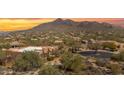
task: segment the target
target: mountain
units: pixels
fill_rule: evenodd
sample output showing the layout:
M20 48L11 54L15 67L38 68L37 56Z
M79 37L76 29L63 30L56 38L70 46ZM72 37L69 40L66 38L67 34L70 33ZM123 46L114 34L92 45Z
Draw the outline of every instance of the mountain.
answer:
M42 31L114 31L112 30L116 31L123 30L123 28L118 26L112 25L113 24L103 22L103 23L92 21L93 22L89 21L75 22L75 21L68 19L62 20L64 19L59 18L55 20L54 21L42 24L39 25L32 28L33 29L25 30L20 30L26 32L27 30L27 32Z
M124 19L119 19L121 20L117 19L119 20L108 20L108 23L110 23L114 25L123 27L124 29Z
M46 31L50 30L59 31L64 31L71 30L75 28L75 23L77 23L73 21L68 19L69 20L64 20L59 18L53 21L54 22L50 22L42 24L41 24L37 26L32 29L34 31Z

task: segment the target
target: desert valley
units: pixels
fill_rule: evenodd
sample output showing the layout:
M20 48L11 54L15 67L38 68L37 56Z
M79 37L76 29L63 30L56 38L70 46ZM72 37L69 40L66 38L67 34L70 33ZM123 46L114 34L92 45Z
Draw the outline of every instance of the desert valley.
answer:
M36 25L28 29L21 30L7 31L0 31L0 74L3 75L117 75L124 74L124 29L123 24L121 25L117 25L109 23L111 22L87 21L77 21L70 19L64 19L58 18L51 21Z

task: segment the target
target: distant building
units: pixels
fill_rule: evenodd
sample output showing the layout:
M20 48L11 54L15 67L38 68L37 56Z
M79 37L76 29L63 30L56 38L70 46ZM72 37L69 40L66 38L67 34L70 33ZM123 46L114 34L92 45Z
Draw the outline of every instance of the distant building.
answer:
M93 39L91 39L87 41L89 42L87 43L92 44L97 42Z
M53 43L58 44L63 43L63 41L61 40L55 40L55 42Z
M33 51L38 52L42 54L43 53L48 53L54 51L58 49L59 48L55 46L51 47L53 46L45 46L41 47L33 46L28 46L30 47L17 48L4 49L4 51L18 52L21 53L28 51Z
M32 41L37 41L39 39L35 38L31 38Z
M22 48L17 51L21 52L32 51L38 52L41 52L43 48L41 47L36 47L30 46L28 47Z
M58 47L56 46L43 46L45 47L41 47L43 48L42 52L45 53L53 52L54 51L58 49Z
M11 42L10 45L12 48L15 48L20 46L20 43L17 41L13 41L15 42Z
M81 43L84 44L88 44L88 41L86 40L82 40Z

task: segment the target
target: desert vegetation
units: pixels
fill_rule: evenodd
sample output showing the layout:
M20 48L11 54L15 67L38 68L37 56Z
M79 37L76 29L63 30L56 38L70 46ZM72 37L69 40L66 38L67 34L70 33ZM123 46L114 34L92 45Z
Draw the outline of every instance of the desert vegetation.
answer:
M36 27L31 30L25 31L18 31L14 32L6 33L6 35L1 35L0 40L0 74L7 74L20 75L24 74L26 75L30 74L41 75L114 75L112 74L117 75L124 74L124 29L120 28L114 27L111 25L106 23L88 22L84 22L80 23L74 22L68 20L64 20L64 21L59 19L53 22L47 24L43 24L45 25L44 29L43 27Z

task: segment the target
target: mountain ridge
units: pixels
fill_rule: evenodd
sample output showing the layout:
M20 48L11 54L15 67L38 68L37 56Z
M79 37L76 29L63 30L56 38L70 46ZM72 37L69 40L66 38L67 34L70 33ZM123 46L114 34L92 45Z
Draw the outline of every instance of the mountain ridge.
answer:
M66 19L64 20L59 18L55 20L54 21L38 25L39 26L36 26L30 30L36 31L39 30L37 31L56 30L61 31L65 31L69 30L67 31L71 30L69 31L74 30L82 30L80 31L85 30L91 31L90 30L92 31L93 30L109 30L110 29L111 30L116 28L117 29L124 29L118 26L115 26L111 24L105 22L101 22L100 24L100 22L92 21L88 21L76 22L72 20L68 19Z
M112 30L116 30L114 29L120 30L124 29L124 28L117 26L114 25L106 22L89 21L82 21L80 22L74 21L70 19L64 19L58 18L54 20L54 21L41 24L38 25L30 29L25 30L21 30L11 31L12 32L24 32L28 31L26 32L41 31L47 31L51 30L56 31L82 31L86 30L88 31L92 31L96 30L99 31L103 30L103 31L107 30L105 31Z

